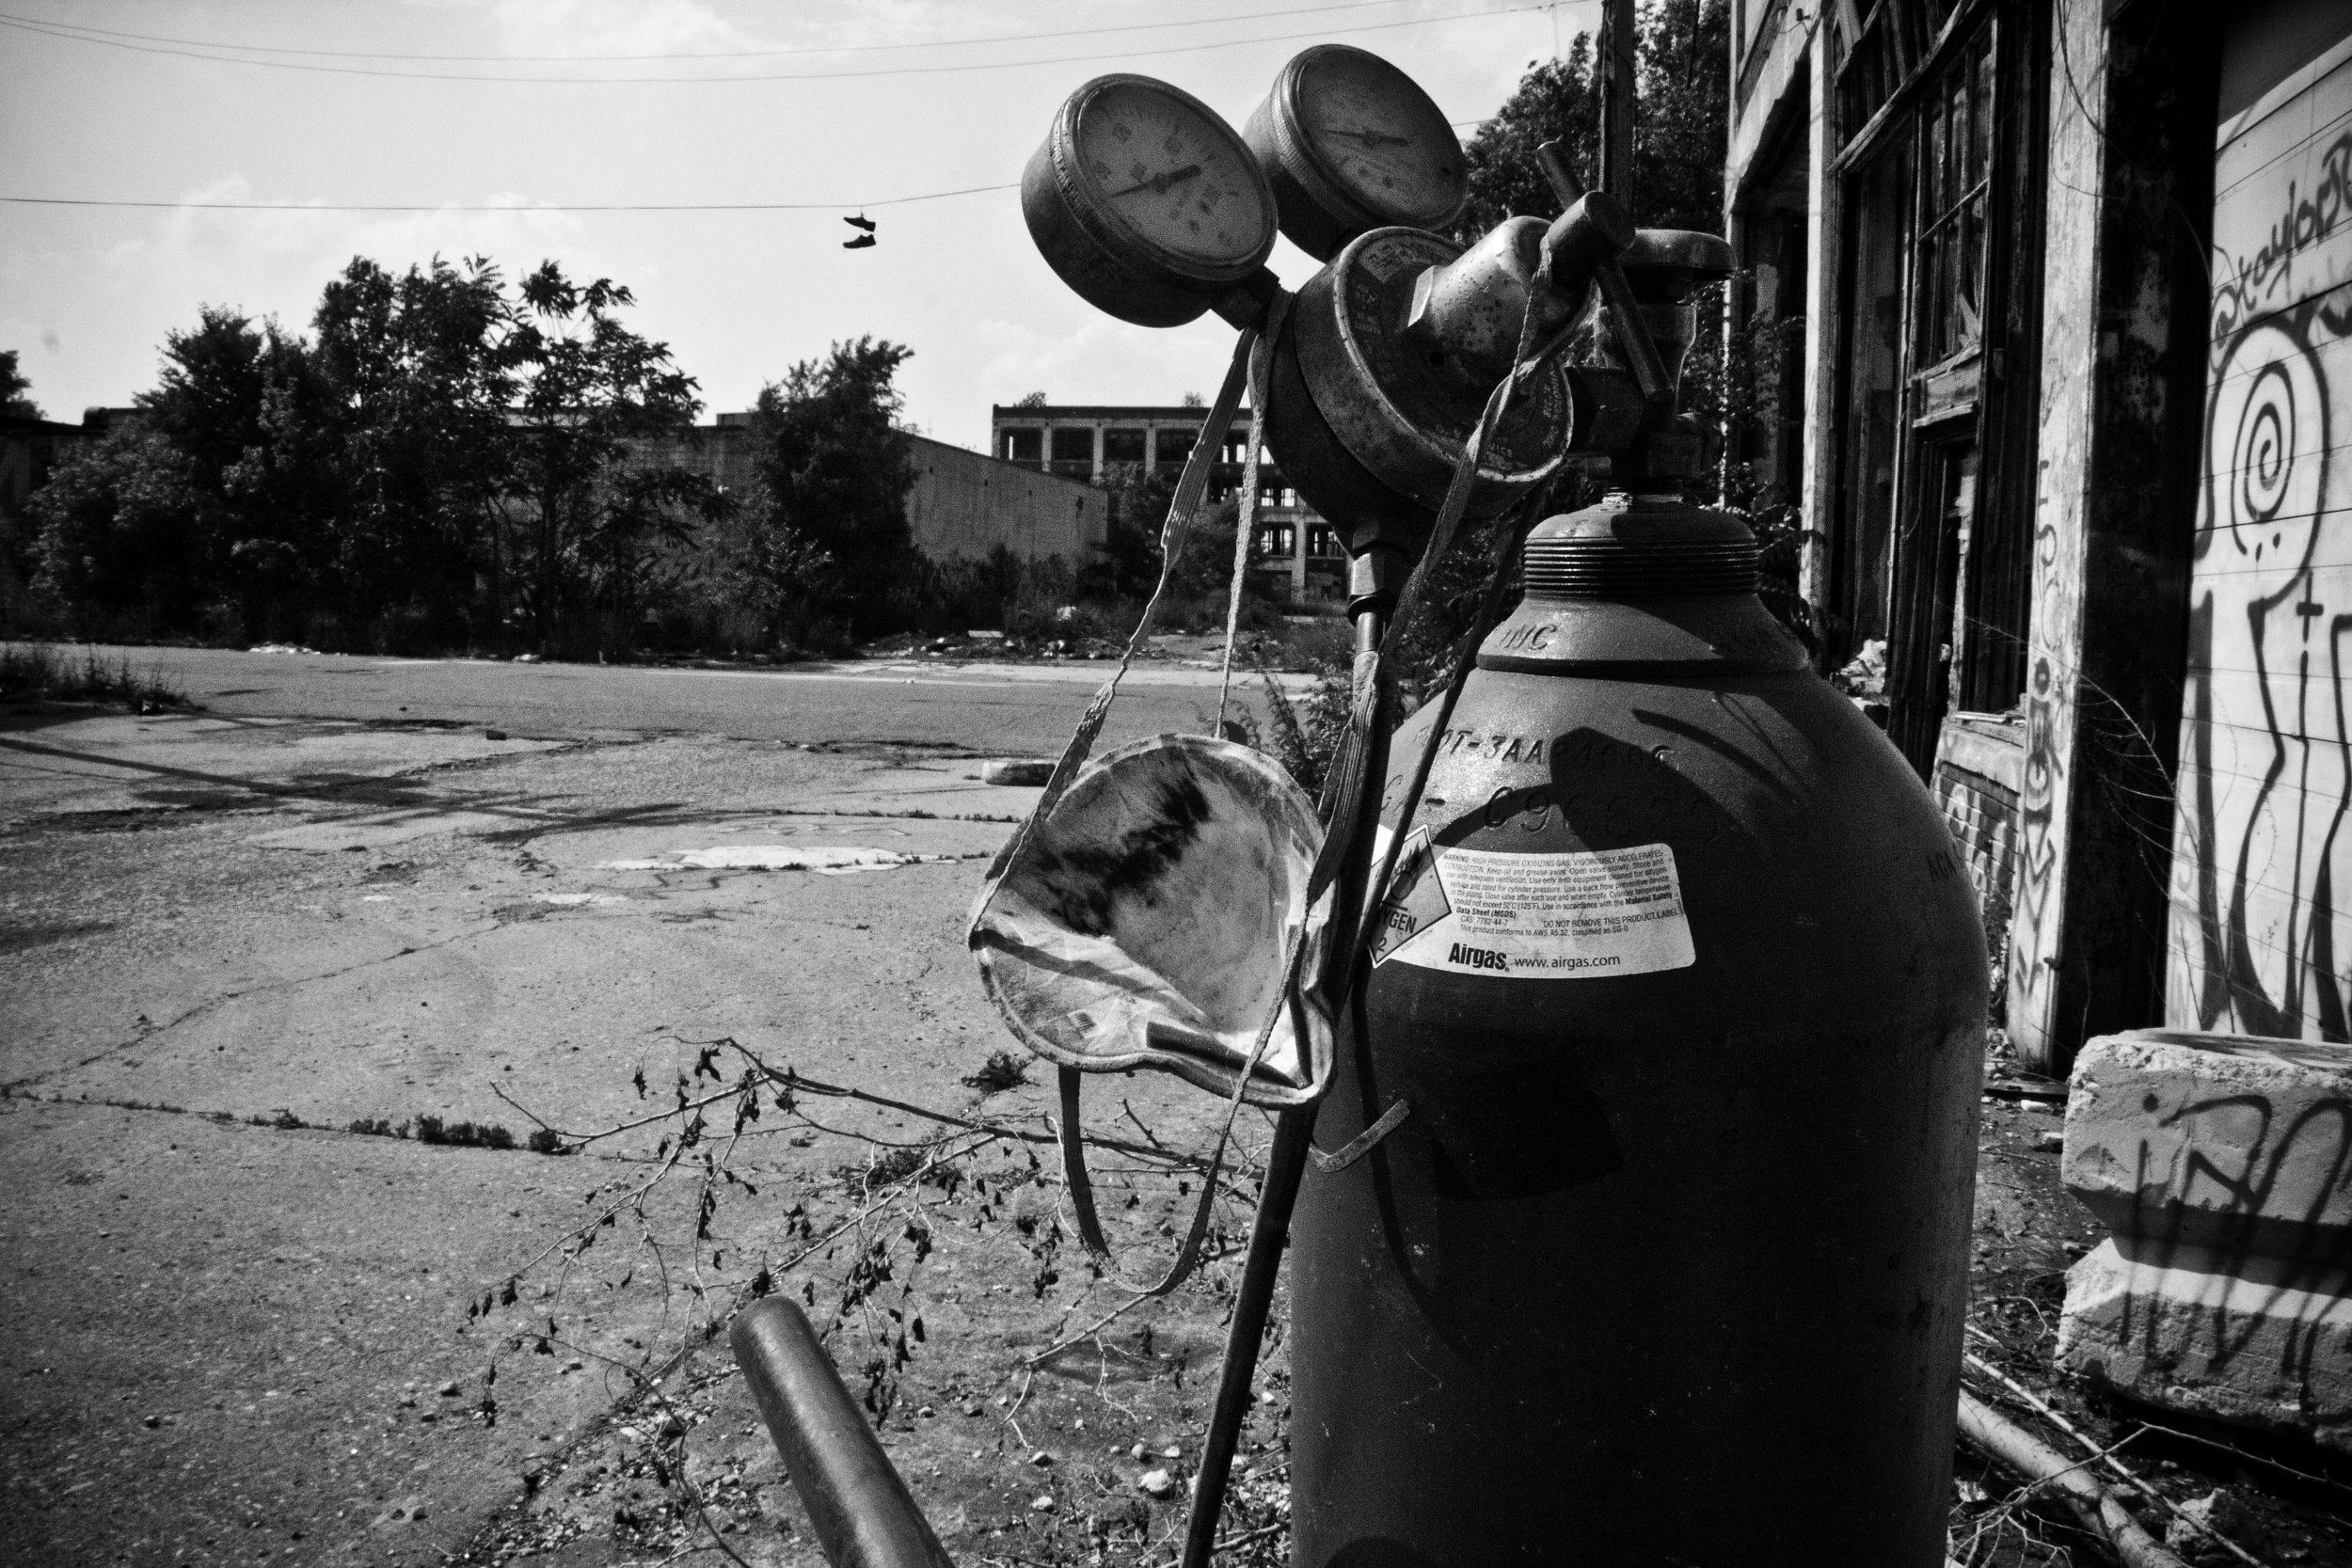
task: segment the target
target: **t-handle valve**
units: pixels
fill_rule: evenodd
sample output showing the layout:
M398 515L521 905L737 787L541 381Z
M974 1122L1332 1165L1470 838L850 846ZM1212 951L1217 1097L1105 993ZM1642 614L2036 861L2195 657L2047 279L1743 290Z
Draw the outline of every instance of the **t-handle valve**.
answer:
M1654 341L1650 337L1619 259L1634 239L1629 232L1626 241L1596 260L1595 276L1605 303L1621 325L1618 336L1632 372L1645 399L1654 409L1670 415L1674 410L1675 389ZM1564 207L1571 211L1591 198L1555 139L1539 144L1536 160Z

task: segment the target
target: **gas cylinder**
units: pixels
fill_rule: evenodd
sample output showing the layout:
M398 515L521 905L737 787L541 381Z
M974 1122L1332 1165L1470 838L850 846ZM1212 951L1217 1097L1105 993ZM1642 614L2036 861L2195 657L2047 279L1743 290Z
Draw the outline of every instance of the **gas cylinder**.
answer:
M1932 801L1887 739L1821 678L1756 597L1756 546L1739 519L1665 496L1622 495L1537 526L1523 547L1524 600L1484 641L1408 819L1400 819L1435 704L1396 733L1380 832L1404 835L1315 1136L1329 1149L1404 1104L1403 1120L1367 1154L1335 1172L1309 1170L1293 1227L1293 1524L1297 1568L1485 1568L1488 1565L1928 1568L1943 1560L1988 972L1977 901Z

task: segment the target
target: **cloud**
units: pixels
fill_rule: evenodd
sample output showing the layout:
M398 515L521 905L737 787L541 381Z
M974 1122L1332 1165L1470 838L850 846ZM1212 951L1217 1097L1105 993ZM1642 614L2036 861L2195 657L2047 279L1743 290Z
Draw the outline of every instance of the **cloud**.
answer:
M982 319L973 330L986 356L978 374L981 386L998 390L994 401L1008 402L1030 390L1044 388L1056 403L1096 402L1120 404L1172 402L1184 390L1213 395L1231 352L1231 336L1146 328L1099 316L1072 332L1054 336L1009 320Z
M413 213L363 213L315 205L286 209L219 211L190 204L160 214L149 231L117 243L101 253L100 267L120 280L248 270L273 276L297 265L313 277L312 292L354 256L366 256L395 271L435 256L487 255L515 273L549 255L562 255L569 270L594 273L583 225L578 215L533 207L512 192L489 194L472 204L499 209L484 213L443 208ZM255 190L246 177L236 173L181 195L186 202L264 202L289 199Z

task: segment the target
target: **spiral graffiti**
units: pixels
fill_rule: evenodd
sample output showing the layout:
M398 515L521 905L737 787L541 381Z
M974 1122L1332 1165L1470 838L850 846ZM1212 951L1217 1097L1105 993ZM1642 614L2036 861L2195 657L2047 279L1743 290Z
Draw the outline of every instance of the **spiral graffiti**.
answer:
M2327 444L2327 397L2311 352L2296 334L2275 322L2255 326L2232 342L2216 381L2209 424L2210 442L2205 526L2224 530L2245 564L2292 576L2306 565L2316 533Z

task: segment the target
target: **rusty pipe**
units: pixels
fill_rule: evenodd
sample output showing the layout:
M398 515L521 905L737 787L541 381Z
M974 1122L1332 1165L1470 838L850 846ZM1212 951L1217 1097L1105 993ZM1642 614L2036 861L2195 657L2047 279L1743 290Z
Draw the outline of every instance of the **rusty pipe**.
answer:
M832 1568L954 1568L952 1563L797 1305L771 1295L739 1313L729 1335L731 1346L815 1528L821 1548Z

